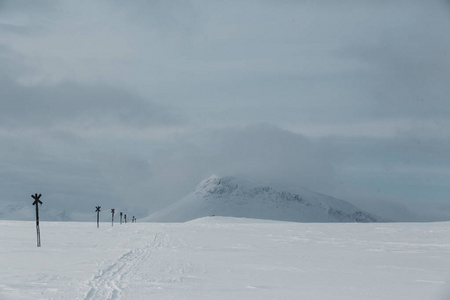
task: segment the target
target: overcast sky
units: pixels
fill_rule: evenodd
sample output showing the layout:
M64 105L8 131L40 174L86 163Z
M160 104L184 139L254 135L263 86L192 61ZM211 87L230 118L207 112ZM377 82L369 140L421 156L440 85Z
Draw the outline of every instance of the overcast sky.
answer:
M0 0L0 206L12 203L32 203L31 194L42 193L44 205L79 219L100 204L105 210L114 207L141 217L172 203L193 190L198 182L209 175L238 176L256 179L287 190L300 186L346 200L388 218L413 221L450 220L450 2L442 0L420 0L266 1L137 1Z

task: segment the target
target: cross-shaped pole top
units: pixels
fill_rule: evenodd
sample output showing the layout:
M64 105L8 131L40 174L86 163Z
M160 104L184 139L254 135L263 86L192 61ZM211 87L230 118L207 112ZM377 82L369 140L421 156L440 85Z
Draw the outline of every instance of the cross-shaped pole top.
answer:
M100 212L100 210L101 206L96 206L96 212Z
M115 213L115 209L111 209L111 213Z
M33 205L37 205L38 203L42 205L42 201L39 200L42 195L40 193L38 196L37 192L35 195L31 195L32 198L36 200L33 202Z

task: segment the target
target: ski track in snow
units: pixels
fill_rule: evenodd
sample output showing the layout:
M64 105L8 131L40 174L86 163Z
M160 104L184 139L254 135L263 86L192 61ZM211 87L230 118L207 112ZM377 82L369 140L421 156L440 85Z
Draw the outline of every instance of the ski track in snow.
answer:
M121 293L123 288L122 286L123 282L127 282L127 278L132 271L139 263L141 261L149 257L150 254L148 250L146 251L138 249L129 251L121 256L120 258L111 265L105 269L100 271L100 274L95 276L87 285L90 286L90 290L84 298L85 300L94 299L107 299L111 300L118 299Z
M149 261L152 256L161 246L173 243L165 233L156 233L152 242L141 248L132 249L128 251L107 267L99 271L97 275L90 280L87 285L90 288L83 300L97 299L111 300L120 299L123 289L130 284L130 275L142 266L145 262Z

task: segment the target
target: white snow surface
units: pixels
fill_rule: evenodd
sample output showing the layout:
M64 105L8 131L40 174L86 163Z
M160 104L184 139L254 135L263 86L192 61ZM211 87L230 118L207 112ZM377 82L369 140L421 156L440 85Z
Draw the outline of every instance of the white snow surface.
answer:
M225 216L301 222L373 222L380 221L379 218L357 208L348 202L300 188L298 194L276 190L266 185L239 178L211 176L202 181L193 192L174 204L160 211L154 213L142 220L160 222L182 222L206 216Z
M450 299L450 222L435 223L304 223L216 217L207 217L184 223L137 223L117 224L101 223L97 230L95 222L41 222L42 247L36 247L35 222L23 221L0 221L0 299L193 299L288 299L355 300L368 299L399 300Z

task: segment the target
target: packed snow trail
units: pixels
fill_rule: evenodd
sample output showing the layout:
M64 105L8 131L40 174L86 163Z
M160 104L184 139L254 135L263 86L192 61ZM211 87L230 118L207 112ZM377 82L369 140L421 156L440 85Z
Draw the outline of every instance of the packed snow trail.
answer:
M355 300L366 299L399 300L450 299L450 222L432 223L311 224L228 218L203 218L185 223L138 223L112 227L103 222L98 230L95 223L43 222L41 228L42 248L37 248L35 242L35 228L33 222L0 221L0 300L45 299L65 300L110 299L246 299L290 299Z
M161 231L155 234L152 242L143 246L142 248L135 248L128 251L111 264L104 269L100 270L97 275L86 284L90 287L90 289L84 298L85 300L96 299L102 299L109 300L120 299L122 290L128 286L132 280L133 272L137 272L144 262L152 259L152 254L162 245L167 244L167 235Z
M124 254L115 262L105 269L100 271L87 285L91 287L84 300L95 299L102 299L109 300L118 299L124 286L123 285L129 282L130 273L143 261L147 259L150 255L149 250L130 250Z

